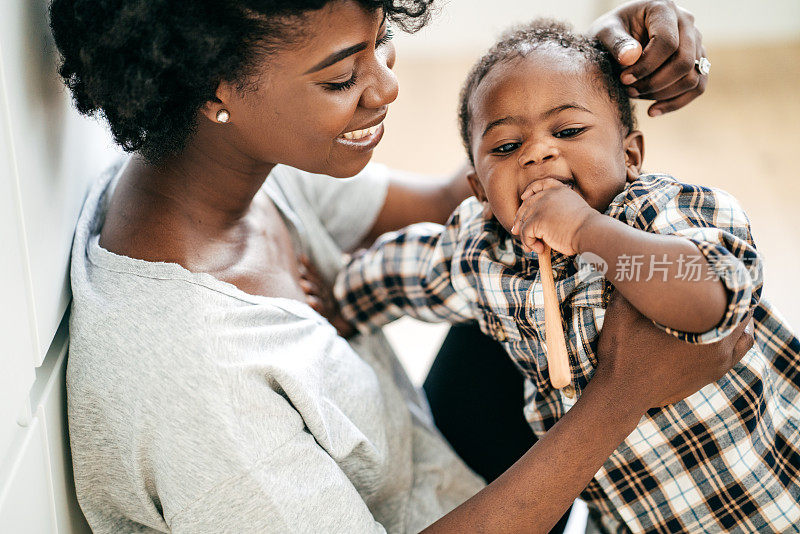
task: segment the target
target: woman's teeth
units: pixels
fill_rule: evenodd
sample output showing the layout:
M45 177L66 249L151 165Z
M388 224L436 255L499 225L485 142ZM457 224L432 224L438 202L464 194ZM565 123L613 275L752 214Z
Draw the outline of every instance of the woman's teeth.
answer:
M349 140L358 140L371 135L375 133L380 128L380 124L371 127L366 129L358 130L347 132L342 135L343 138Z

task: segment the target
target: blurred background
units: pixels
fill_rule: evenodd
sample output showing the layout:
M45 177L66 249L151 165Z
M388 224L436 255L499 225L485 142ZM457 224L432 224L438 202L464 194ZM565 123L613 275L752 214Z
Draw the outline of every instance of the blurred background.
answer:
M737 197L750 217L755 240L765 262L765 295L781 310L796 332L800 322L800 294L795 277L800 265L800 174L793 160L800 147L800 1L794 0L772 0L768 2L687 0L677 2L695 15L712 67L706 93L683 109L657 118L647 117L648 101L637 101L638 124L645 137L645 170L668 172L684 182L721 187ZM543 15L566 20L581 32L600 14L622 3L608 0L491 0L452 0L440 5L440 11L429 26L414 36L396 32L398 59L395 69L400 83L400 96L389 112L384 139L376 150L375 160L406 170L438 174L450 173L466 158L457 132L456 113L458 91L471 65L507 26ZM411 374L418 381L424 378L439 341L447 331L445 325L427 325L403 318L386 329L395 344Z

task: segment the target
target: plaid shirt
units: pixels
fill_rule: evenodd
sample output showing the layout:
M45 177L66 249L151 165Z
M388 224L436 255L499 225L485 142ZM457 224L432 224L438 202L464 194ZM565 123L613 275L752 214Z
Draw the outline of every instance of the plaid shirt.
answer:
M744 212L730 195L718 190L680 183L665 175L647 175L626 186L605 213L638 229L653 233L677 235L692 240L728 289L729 302L725 316L716 329L698 335L661 328L690 343L709 343L724 337L753 310L756 344L730 373L684 400L662 409L650 410L622 445L611 455L581 496L600 513L609 532L800 532L800 343L769 303L760 300L761 266ZM539 437L564 415L591 378L597 363L596 347L612 285L598 273L579 268L576 259L555 253L552 261L565 329L575 393L551 388L547 369L542 288L536 255L523 253L520 245L494 220L482 216L482 207L474 198L466 200L443 226L424 222L384 236L370 249L354 259L337 281L335 292L345 316L361 331L370 331L406 314L427 321L462 322L476 320L484 332L501 342L526 378L525 416ZM641 276L657 276L652 263L639 266Z

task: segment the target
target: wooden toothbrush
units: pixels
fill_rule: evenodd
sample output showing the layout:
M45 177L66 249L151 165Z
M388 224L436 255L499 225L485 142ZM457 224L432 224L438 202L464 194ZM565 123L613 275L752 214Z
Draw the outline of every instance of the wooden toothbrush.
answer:
M545 324L545 330L547 350L546 354L551 385L556 389L561 389L571 384L571 375L568 354L564 335L563 324L553 274L551 260L551 248L546 245L543 253L538 254L544 300Z

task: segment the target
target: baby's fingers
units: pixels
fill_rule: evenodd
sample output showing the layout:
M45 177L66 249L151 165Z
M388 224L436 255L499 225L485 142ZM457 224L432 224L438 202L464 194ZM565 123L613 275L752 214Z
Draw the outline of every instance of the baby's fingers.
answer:
M520 236L520 240L522 244L523 250L527 253L534 252L538 253L544 251L545 245L543 241L535 237L532 231L523 231Z
M529 215L529 208L530 208L527 204L523 203L518 209L515 218L514 222L509 232L513 235L519 235L525 221Z
M518 228L518 236L525 252L529 253L533 251L537 251L543 248L543 243L537 237L535 233L534 223L533 219L530 215L529 210L519 210L517 218L514 228Z
M536 254L541 254L545 252L546 248L546 247L545 243L541 240L537 239L532 247L532 251L538 253Z
M523 192L520 197L523 201L535 194L543 191L547 189L551 189L561 187L566 187L564 183L553 178L546 178L544 179L536 180L529 184Z
M324 315L324 307L322 302L316 295L306 294L306 304L319 314Z
M306 278L302 277L299 280L299 285L300 287L306 295L319 295L319 287L312 281Z

